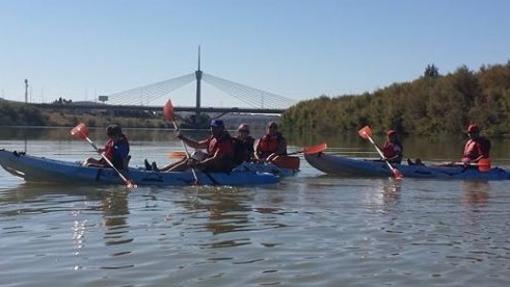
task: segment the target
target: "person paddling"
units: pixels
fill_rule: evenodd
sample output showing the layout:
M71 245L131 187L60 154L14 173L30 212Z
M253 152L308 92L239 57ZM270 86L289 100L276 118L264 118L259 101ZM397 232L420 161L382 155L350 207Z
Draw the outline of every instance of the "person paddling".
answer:
M99 153L104 153L105 157L109 159L117 169L122 170L127 170L129 159L129 155L130 147L127 138L123 133L119 125L114 124L106 127L106 132L108 139L103 148L98 149ZM87 158L83 164L84 166L103 167L110 167L107 163L103 158L99 159L91 158Z
M183 140L186 145L196 149L206 149L208 153L199 152L195 152L190 159L184 159L179 161L158 169L156 164L149 165L147 161L145 163L147 169L159 171L183 171L191 168L195 168L209 172L229 172L234 166L234 150L233 141L230 135L225 129L224 124L222 120L212 120L210 123L211 136L203 140L199 141L186 137L180 132L176 135L179 139Z
M287 154L287 144L286 140L280 132L278 132L278 126L276 122L272 121L267 124L266 134L257 142L255 150L255 157L257 160L270 161L278 156Z
M478 163L482 159L489 159L490 157L491 142L486 138L480 135L480 130L477 124L470 124L467 129L467 133L469 138L464 147L464 151L463 155L462 162L465 166L469 165L472 163Z
M387 136L386 141L382 147L382 151L384 156L388 162L396 164L400 164L402 160L403 156L403 147L398 137L398 135L396 131L392 129L389 129L386 134Z

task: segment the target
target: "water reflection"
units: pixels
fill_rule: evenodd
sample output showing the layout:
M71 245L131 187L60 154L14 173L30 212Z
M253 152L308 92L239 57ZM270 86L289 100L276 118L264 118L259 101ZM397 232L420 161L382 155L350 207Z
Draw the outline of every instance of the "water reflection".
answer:
M391 178L381 179L370 180L370 183L366 186L364 186L365 193L364 202L365 206L372 207L378 209L382 209L383 212L387 212L392 211L394 207L398 204L401 196L401 186L402 182Z
M193 210L198 210L207 211L208 219L205 224L205 228L215 235L218 234L236 231L246 228L249 224L249 220L246 214L250 211L250 207L245 203L252 200L252 195L237 188L212 188L202 188L197 194L196 200L192 200L187 204L186 208Z
M396 205L397 205L400 199L401 193L401 185L403 183L399 180L390 179L388 180L383 182L382 187L382 199L386 210L390 210Z
M96 213L101 214L103 218L104 234L104 241L106 245L114 245L132 242L133 238L129 236L129 226L126 221L129 213L128 200L128 193L125 189L116 187L82 187L61 185L57 186L44 184L29 184L25 183L13 189L4 190L0 195L0 205L5 205L0 216L17 216L21 214L44 214L54 212L69 212L72 217L72 237L75 256L79 255L85 246L86 236L89 228L95 229L95 223L85 214Z
M103 222L105 229L105 235L104 237L106 245L112 245L128 243L133 241L133 238L128 237L129 230L129 226L127 223L127 218L129 213L128 200L128 191L124 190L117 190L119 191L105 193L101 198L103 215Z
M486 205L489 199L489 192L491 188L489 181L475 181L471 182L469 181L465 181L461 183L461 185L464 192L462 198L462 202L467 205L472 206L478 207Z

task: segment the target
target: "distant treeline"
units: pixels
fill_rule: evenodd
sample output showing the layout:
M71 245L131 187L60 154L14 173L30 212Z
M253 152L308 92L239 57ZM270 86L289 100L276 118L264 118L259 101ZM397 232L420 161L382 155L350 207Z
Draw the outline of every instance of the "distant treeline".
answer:
M33 107L23 105L15 104L10 103L6 101L0 101L0 126L6 126L27 125L38 126L45 125L48 119L48 117L44 115L37 109Z
M124 127L163 128L167 126L160 115L155 115L151 113L136 111L120 111L116 112L98 111L87 111L89 112L80 111L42 110L30 105L8 101L0 100L0 126L74 126L83 121L88 127L104 127L111 123L117 123Z
M289 109L282 117L282 127L286 132L299 135L310 133L322 133L326 134L348 132L352 132L368 124L381 133L385 129L396 129L402 134L428 136L463 133L469 123L477 123L488 134L494 136L504 136L510 134L510 61L505 65L482 66L478 71L471 71L464 65L452 73L442 76L434 65L428 65L422 77L411 82L397 83L374 92L357 95L348 95L331 98L324 95L316 99L301 102Z

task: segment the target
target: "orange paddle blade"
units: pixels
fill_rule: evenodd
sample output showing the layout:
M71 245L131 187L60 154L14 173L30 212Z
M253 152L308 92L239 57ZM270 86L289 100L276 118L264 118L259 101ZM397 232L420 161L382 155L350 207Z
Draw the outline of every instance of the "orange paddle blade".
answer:
M359 136L365 139L367 139L372 136L373 133L371 128L368 125L362 128L358 131Z
M300 160L299 157L293 156L276 156L271 162L277 166L281 168L283 168L295 170L299 169L300 164Z
M168 155L169 158L183 158L187 157L187 154L183 151L176 151L172 152L169 152Z
M322 143L320 144L308 147L304 147L303 152L306 154L316 154L321 152L327 149L327 145L326 143Z
M166 102L166 103L163 108L163 113L165 120L169 121L173 121L174 119L174 108L170 99Z
M80 123L70 131L70 133L73 137L81 139L84 139L88 137L88 129L84 123Z
M492 160L488 159L483 158L485 159L480 159L478 163L478 170L481 172L485 172L490 171L491 167L491 161Z

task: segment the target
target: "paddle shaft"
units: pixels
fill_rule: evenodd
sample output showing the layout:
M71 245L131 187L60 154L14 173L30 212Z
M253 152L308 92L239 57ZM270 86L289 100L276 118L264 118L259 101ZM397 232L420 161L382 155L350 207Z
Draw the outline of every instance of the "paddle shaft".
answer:
M191 158L190 154L184 141L181 138L181 143L184 149L186 154L186 158L189 159ZM198 177L194 168L192 166L191 170L196 183L199 183ZM172 123L174 127L175 131L178 131L179 129L175 121L176 120L172 120Z
M368 140L372 143L378 153L385 162L392 172L393 174L397 174L398 172L389 162L385 157L383 153L380 149L376 144L372 138L367 134L367 136Z
M291 155L293 155L302 153L306 152L303 150L299 150L297 151L285 154L286 156Z
M85 138L89 144L93 147L96 152L101 155L102 158L106 161L108 165L116 171L121 178L127 185L131 185L132 183L123 175L103 153L99 151L99 150L95 144L87 135Z

